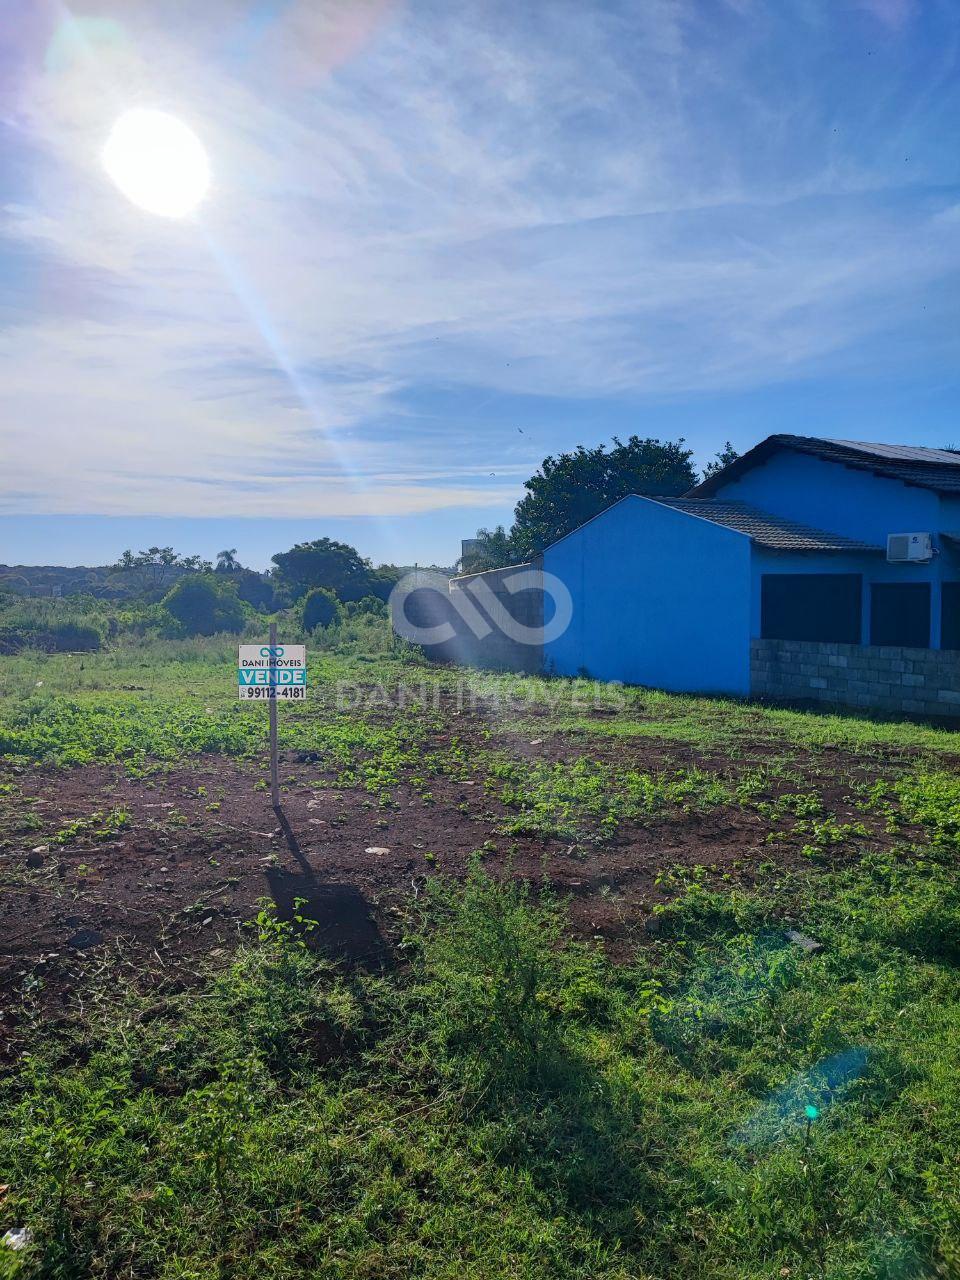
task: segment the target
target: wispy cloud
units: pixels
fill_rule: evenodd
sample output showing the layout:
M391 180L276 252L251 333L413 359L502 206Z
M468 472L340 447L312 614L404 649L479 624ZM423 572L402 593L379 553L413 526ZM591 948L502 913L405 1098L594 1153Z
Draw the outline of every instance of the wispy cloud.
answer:
M917 14L917 0L859 0L862 7L884 24L894 29L899 29Z
M861 368L867 349L889 369L906 325L923 324L926 360L948 360L957 353L948 295L934 287L960 270L934 128L955 106L956 14L941 8L916 46L907 0L868 0L867 9L810 0L777 6L658 0L643 6L552 1L549 5L213 0L204 5L126 0L99 8L95 22L52 5L2 60L17 69L1 102L4 150L29 176L9 192L0 226L0 270L17 284L0 314L8 509L173 514L400 514L505 501L537 458L495 412L498 395L638 399L776 384L831 368ZM199 223L161 223L127 206L101 173L98 151L116 113L139 102L174 110L193 126L211 151L215 188ZM422 402L438 389L463 399L438 432ZM842 38L859 70L822 79L824 61ZM915 80L919 57L940 88L924 100ZM872 50L877 17L898 37ZM875 68L890 100L882 107L868 82ZM491 415L477 431L477 397Z

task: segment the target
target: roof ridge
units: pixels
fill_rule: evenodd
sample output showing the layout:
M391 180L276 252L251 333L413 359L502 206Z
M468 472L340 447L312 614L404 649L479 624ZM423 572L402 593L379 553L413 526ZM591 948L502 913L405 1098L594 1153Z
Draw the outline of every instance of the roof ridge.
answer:
M960 493L960 453L923 446L895 445L784 433L778 433L769 436L720 471L703 480L683 496L691 499L711 497L717 489L739 478L744 472L765 461L778 449L786 449L817 457L826 462L872 473L878 476L942 493Z

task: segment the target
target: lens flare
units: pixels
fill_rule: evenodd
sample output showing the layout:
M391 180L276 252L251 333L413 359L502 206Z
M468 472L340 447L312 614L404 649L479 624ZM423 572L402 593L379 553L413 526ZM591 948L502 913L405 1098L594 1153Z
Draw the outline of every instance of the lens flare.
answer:
M160 110L138 108L125 112L115 123L104 147L102 159L107 173L123 194L138 207L157 216L172 218L182 218L193 212L206 196L210 183L210 172L207 154L201 142L189 127L176 117Z

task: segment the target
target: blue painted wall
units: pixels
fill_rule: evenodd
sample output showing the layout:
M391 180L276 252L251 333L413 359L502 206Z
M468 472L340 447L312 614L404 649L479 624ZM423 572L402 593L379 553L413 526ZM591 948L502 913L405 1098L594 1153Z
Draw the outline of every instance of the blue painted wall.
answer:
M746 536L636 496L627 497L544 552L543 569L564 581L573 600L573 620L563 636L544 645L546 669L573 676L585 669L592 677L673 690L749 694L749 647L752 597L751 544Z
M960 500L792 451L783 449L763 464L720 488L714 496L719 500L744 501L758 508L820 528L868 541L885 548L888 533L960 531ZM753 558L752 635L760 635L760 577L762 573L815 572L861 573L864 578L861 643L869 643L871 582L931 582L931 647L939 649L941 621L941 580L960 581L960 562L955 552L935 537L938 553L929 565L891 565L881 556L850 557L835 555L785 554L756 549Z
M883 555L781 553L755 547L746 536L640 497L627 497L544 552L543 569L564 581L573 601L573 620L564 634L544 646L546 668L564 676L586 672L593 677L680 691L749 694L749 639L761 633L761 578L764 573L859 573L863 580L861 643L869 644L871 583L931 581L931 648L940 647L941 580L960 581L960 554L935 537L938 553L929 565L890 565ZM960 532L960 500L785 450L716 492L717 500L739 500L780 516L884 546L889 532Z
M898 532L930 532L957 527L960 505L945 524L941 520L941 499L936 493L785 449L774 454L766 463L750 469L739 479L724 485L713 495L717 500L743 501L768 512L885 547L888 534Z
M938 648L940 636L940 593L938 587L941 571L936 559L929 565L904 566L888 564L883 556L850 556L838 554L818 555L807 553L783 553L755 547L752 562L753 587L752 596L752 636L759 637L761 633L761 576L767 573L837 573L862 575L862 628L860 642L868 645L870 634L871 584L875 582L931 582L931 628L930 647Z

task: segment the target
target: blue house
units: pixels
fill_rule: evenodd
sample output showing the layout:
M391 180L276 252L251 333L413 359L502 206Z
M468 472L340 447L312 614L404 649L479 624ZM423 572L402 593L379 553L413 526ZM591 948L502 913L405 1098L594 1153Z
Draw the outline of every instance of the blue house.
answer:
M558 635L547 634L538 660L546 671L681 691L802 699L928 714L960 714L960 454L942 450L775 434L680 498L626 497L545 550L532 567L543 571L545 615L549 621L552 595L569 592L570 622ZM455 579L451 590L475 590L479 577L508 605L510 569ZM530 669L529 651L518 664Z

